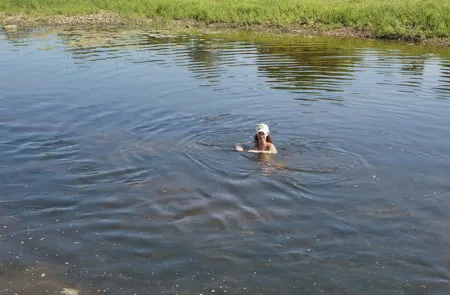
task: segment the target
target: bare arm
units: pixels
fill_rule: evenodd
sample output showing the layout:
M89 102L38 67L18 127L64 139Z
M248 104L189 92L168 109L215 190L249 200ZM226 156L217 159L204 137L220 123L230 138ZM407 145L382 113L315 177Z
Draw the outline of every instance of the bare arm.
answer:
M237 144L235 148L236 148L237 151L241 152L258 153L267 153L276 154L277 152L277 151L276 147L272 144L266 149L262 150L256 149L250 149L246 150L244 145L242 144Z
M278 152L276 151L264 150L260 150L250 149L252 150L248 150L247 152L252 153L266 153L275 154Z
M276 147L272 144L270 144L270 146L268 148L263 150L253 149L248 150L247 152L256 153L267 153L276 154L277 152L277 151Z

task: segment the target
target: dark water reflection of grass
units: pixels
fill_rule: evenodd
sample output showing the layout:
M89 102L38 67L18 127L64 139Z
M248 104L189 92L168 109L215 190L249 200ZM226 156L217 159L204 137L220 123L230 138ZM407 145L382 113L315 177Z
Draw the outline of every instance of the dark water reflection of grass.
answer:
M356 68L363 65L362 55L366 52L376 52L376 56L382 59L384 55L397 58L396 63L405 63L401 67L402 72L418 76L423 74L424 65L427 59L439 57L445 60L450 60L450 54L446 47L436 47L413 44L349 38L317 37L244 33L214 33L196 36L186 32L179 34L168 31L154 32L142 29L93 27L82 29L73 29L57 28L33 30L5 33L9 41L18 46L22 45L24 40L31 37L48 38L52 35L56 35L68 49L74 59L84 62L93 62L100 60L118 58L130 51L140 52L140 57L134 57L130 60L135 63L146 62L165 63L164 55L170 54L183 59L182 65L186 66L194 73L194 77L208 81L206 85L216 85L227 73L226 66L241 63L233 52L235 45L254 50L251 54L256 57L255 63L259 72L266 76L274 89L282 89L294 91L324 90L332 92L339 92L342 81L351 80ZM56 49L55 45L41 48L47 50ZM448 63L444 63L442 67L448 67ZM339 95L334 98L339 102Z

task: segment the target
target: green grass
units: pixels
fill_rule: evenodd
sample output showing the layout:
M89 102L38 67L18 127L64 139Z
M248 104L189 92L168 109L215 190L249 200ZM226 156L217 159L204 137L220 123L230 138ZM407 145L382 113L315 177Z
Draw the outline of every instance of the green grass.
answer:
M231 23L239 25L268 25L277 24L285 26L292 26L305 25L318 28L338 28L349 27L367 31L379 37L418 37L425 38L450 36L450 0L0 0L0 12L13 13L22 13L32 16L75 15L108 11L116 13L126 18L145 18L160 17L168 19L185 20L193 20L211 23Z

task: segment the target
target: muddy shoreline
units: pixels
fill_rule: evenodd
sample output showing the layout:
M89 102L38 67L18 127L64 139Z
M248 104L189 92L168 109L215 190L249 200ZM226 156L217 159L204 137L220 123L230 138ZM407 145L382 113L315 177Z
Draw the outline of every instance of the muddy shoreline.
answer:
M34 27L45 26L128 26L149 27L157 29L169 29L174 31L216 32L242 31L264 33L284 34L295 35L317 35L326 36L349 37L369 39L406 41L421 44L425 44L443 46L450 46L450 37L423 39L419 37L402 37L393 35L388 37L380 37L375 35L370 32L351 28L327 29L297 25L299 26L286 26L270 24L258 25L244 25L225 23L209 23L190 20L169 20L161 18L135 18L131 19L122 17L117 14L109 13L103 13L73 16L65 16L33 17L21 14L8 15L0 13L0 25L4 31L11 31Z

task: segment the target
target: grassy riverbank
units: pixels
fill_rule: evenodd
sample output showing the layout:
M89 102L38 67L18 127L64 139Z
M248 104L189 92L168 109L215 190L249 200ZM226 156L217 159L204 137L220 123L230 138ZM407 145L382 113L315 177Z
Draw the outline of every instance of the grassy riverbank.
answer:
M220 24L245 27L258 26L281 26L288 29L303 28L318 29L324 31L331 30L346 29L379 38L412 39L443 38L450 38L450 0L445 0L1 0L0 5L0 11L5 15L23 14L27 17L51 18L59 15L72 16L81 16L89 14L97 14L101 12L116 13L124 20L161 18L171 20L192 21L208 24Z

